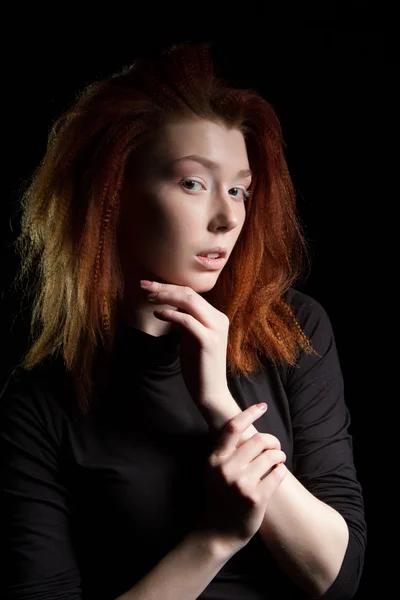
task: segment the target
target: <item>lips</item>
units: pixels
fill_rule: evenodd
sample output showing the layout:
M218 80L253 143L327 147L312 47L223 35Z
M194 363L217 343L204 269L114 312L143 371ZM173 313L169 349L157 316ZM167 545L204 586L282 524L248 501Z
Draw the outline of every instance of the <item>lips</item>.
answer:
M218 254L218 258L222 258L226 257L227 252L225 248L221 247L216 247L206 250L202 251L196 255L199 256L207 257L208 254Z

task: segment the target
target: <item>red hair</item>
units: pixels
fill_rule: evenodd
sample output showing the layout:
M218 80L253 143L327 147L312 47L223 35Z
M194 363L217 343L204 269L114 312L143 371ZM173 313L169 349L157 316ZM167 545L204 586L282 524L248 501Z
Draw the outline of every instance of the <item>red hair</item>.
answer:
M46 358L61 352L66 368L72 375L80 410L86 414L92 403L94 366L101 355L110 360L124 287L117 242L121 192L127 161L135 159L135 154L151 133L167 122L184 118L212 120L240 130L244 137L253 178L243 229L227 263L212 290L205 294L206 300L229 317L230 324L227 351L228 370L245 376L262 368L258 353L268 357L275 364L295 364L300 348L309 353L315 353L283 295L302 274L309 251L296 212L295 193L283 151L284 143L278 117L271 104L251 89L235 89L215 74L210 44L184 44L172 47L155 58L141 59L116 74L86 87L72 106L51 127L45 156L35 171L21 199L22 229L16 242L22 261L16 280L20 281L35 271L35 287L31 326L32 343L23 359L23 368L30 370Z

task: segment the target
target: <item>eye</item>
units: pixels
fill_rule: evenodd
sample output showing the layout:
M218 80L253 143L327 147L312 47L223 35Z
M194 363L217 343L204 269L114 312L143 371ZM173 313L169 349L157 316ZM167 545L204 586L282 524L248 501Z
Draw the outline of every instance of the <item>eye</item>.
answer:
M201 183L197 181L190 179L182 179L184 180L180 181L180 186L181 184L184 188L183 184L187 183L188 182L193 184L197 184L201 186ZM193 187L188 188L186 187L183 189L188 189L193 190L193 189ZM200 191L198 190L194 190L195 191Z
M250 191L247 190L243 188L236 187L234 188L230 188L233 190L239 190L239 192L242 192L242 199L246 202L250 196Z
M202 185L200 182L190 179L184 179L179 182L179 184L185 189L193 191L198 191L200 190L195 190L192 186L192 184L196 184L202 187ZM249 198L251 194L251 192L244 188L238 187L233 187L235 188L231 188L231 190L237 190L242 193L242 199L246 202ZM187 182L191 187L186 187ZM239 197L236 193L235 197Z

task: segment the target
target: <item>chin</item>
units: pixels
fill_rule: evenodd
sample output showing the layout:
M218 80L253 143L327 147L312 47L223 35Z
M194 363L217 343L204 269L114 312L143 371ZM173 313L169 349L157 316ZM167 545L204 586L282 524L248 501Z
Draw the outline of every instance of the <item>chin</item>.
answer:
M220 272L216 271L202 272L191 274L186 277L171 277L167 279L154 275L152 280L172 285L187 286L189 287L199 294L207 293L216 285ZM204 279L204 275L208 275L207 279ZM152 278L149 277L150 281Z

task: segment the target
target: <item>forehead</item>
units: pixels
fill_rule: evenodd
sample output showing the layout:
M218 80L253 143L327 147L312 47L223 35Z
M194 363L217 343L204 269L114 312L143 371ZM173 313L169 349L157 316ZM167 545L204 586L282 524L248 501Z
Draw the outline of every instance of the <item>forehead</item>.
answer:
M242 133L237 129L229 129L225 125L206 120L184 120L165 124L157 133L154 139L154 145L153 149L156 155L161 159L171 160L188 155L202 155L224 166L224 164L232 164L232 168L244 168L249 167L245 141Z

